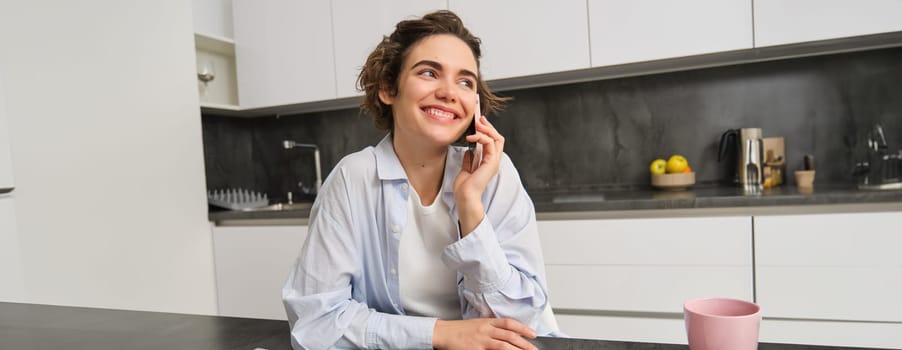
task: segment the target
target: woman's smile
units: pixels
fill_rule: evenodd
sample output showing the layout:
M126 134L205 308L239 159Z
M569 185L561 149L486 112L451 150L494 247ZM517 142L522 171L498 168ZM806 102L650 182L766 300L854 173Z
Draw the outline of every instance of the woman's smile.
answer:
M460 115L454 111L446 107L438 106L433 105L422 108L427 117L433 120L445 123L453 122L458 119L461 119Z

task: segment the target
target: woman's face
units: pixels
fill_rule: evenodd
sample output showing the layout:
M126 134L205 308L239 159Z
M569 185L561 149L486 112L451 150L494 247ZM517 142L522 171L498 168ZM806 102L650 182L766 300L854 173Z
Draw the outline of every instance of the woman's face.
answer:
M385 91L380 92L380 98L383 102L392 106L394 121L394 137L417 144L435 146L446 146L458 140L473 119L475 105L478 68L476 60L469 47L456 36L443 34L426 37L414 45L403 62L398 80L398 93L394 97Z

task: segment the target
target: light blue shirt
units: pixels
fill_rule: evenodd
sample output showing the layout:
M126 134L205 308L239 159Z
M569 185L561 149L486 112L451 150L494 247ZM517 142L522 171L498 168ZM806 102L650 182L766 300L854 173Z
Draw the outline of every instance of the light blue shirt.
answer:
M407 222L409 181L393 149L391 134L374 147L369 147L343 158L327 178L311 210L307 239L283 289L283 299L291 327L292 346L298 349L352 348L359 347L385 349L431 349L435 318L406 315L401 305L398 270L400 236ZM444 249L442 259L448 267L458 271L458 290L463 318L502 317L515 319L533 328L540 335L550 334L554 327L540 317L547 302L545 274L533 206L510 159L503 155L498 173L489 183L482 197L486 216L474 231ZM458 221L453 194L453 182L460 170L465 148L449 147L440 198L448 205L453 222Z

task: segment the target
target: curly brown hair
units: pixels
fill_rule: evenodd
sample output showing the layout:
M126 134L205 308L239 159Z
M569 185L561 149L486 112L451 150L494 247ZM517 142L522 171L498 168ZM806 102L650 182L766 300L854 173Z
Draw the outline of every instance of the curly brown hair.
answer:
M361 110L373 116L375 127L385 130L393 130L394 122L391 106L384 103L379 99L379 91L384 90L395 96L398 92L398 81L403 62L412 47L421 40L432 35L447 34L453 35L462 40L471 50L476 60L478 70L481 53L481 40L465 28L460 18L451 11L441 10L426 15L419 19L404 20L398 23L394 32L384 38L368 57L357 78L357 89L366 93L360 106ZM501 110L510 98L496 96L483 81L481 71L477 78L477 89L481 102L482 114L492 113Z

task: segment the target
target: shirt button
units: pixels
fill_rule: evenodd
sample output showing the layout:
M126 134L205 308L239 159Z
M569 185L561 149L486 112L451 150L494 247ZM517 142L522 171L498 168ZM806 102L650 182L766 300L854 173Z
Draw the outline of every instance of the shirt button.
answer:
M397 225L393 225L391 229L393 231L391 232L397 233L401 230L400 229Z
M396 269L392 268L390 271L391 274L394 275L397 273Z

